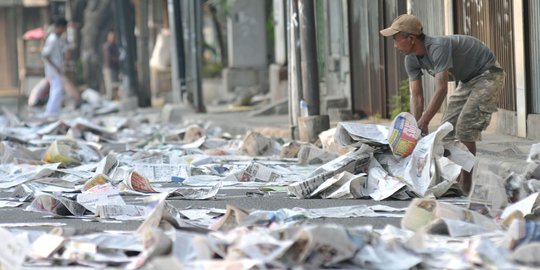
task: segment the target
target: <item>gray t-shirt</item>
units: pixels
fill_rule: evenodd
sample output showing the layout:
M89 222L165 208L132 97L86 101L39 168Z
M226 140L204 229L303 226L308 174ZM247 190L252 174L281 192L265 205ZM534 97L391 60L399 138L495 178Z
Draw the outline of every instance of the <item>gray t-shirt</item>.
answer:
M423 56L418 56L413 54L405 56L405 67L410 81L419 80L423 74L422 69L423 69L433 76L438 73L448 70L451 80L460 81L467 81L481 74L496 64L496 58L493 52L475 37L463 35L451 35L447 36L425 36L424 42L427 53Z

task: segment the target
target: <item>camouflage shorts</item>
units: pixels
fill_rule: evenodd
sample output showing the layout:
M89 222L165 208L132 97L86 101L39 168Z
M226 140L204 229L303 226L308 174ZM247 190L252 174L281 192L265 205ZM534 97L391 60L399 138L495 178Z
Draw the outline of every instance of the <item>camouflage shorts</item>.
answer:
M497 111L497 105L499 98L499 92L503 87L506 75L504 70L495 66L467 82L460 82L453 95L449 97L447 107L442 122L448 121L454 126L454 130L444 140L456 140L467 142L472 142L481 140L481 132L486 129L490 122L492 113Z

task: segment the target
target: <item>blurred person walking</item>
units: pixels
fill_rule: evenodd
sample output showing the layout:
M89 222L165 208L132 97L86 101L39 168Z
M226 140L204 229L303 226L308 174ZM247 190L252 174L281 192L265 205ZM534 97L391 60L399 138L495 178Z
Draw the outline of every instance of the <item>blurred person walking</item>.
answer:
M59 18L54 23L54 30L47 38L42 51L42 56L44 60L45 68L45 75L50 85L49 98L46 106L45 115L48 116L59 114L62 106L62 80L64 72L64 66L65 54L69 48L67 40L61 35L66 31L67 21L63 18Z
M119 48L116 42L116 37L114 32L110 31L107 35L106 42L102 45L103 65L103 75L107 98L111 100L115 98L116 96L115 92L117 91L119 83L119 59L120 53Z

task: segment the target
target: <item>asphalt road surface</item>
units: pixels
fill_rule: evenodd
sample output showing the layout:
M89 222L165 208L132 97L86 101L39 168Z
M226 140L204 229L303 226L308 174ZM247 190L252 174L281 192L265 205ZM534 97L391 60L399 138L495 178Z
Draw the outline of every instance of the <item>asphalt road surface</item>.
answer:
M176 199L168 200L168 202L178 209L193 208L216 208L225 209L227 204L230 204L241 208L248 209L276 210L282 208L291 208L298 207L307 209L357 205L374 205L379 204L397 208L403 208L407 207L410 201L385 201L379 202L371 200L346 199L298 199L289 197L284 193L275 193L268 195L251 197L246 195L247 193L257 191L257 189L221 189L215 199L209 200L180 200ZM139 226L142 221L110 221L102 222L94 221L90 218L81 219L79 218L60 218L41 213L25 211L24 210L29 203L16 208L0 208L0 226L5 226L11 223L65 223L67 227L73 227L80 233L100 232L110 230L134 230ZM387 217L359 217L355 218L328 218L310 219L306 223L335 223L347 226L372 225L376 228L382 228L388 224L399 226L400 222L400 218ZM143 204L141 196L122 196L127 204ZM31 229L50 230L52 226L38 226ZM9 193L4 192L0 194L0 198L9 198Z

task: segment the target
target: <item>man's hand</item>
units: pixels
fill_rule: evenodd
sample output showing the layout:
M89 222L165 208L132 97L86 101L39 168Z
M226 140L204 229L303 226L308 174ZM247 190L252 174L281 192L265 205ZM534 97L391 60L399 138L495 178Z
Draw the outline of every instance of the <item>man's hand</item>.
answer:
M422 136L424 136L428 134L428 129L429 121L425 121L423 117L421 117L417 123L418 127L421 131Z
M64 73L62 69L53 63L53 62L50 58L49 56L44 56L43 59L47 62L48 62L51 67L53 67L53 68L59 75L63 75L63 73Z
M59 75L63 75L64 72L60 68L55 65L54 66L54 67Z
M421 130L423 134L427 134L428 128L429 123L441 106L445 99L447 94L448 76L449 78L448 71L443 71L435 75L436 83L436 88L434 93L426 109L417 122L418 126Z

